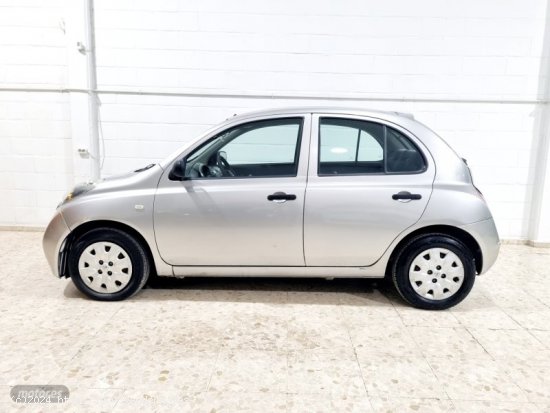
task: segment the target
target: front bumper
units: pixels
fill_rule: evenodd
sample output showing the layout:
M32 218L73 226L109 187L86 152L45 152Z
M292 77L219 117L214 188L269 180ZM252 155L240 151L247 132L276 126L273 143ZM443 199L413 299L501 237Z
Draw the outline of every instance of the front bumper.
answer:
M43 239L43 249L47 260L52 272L56 277L60 277L59 262L58 263L61 248L63 244L70 232L70 230L60 212L56 212L55 216L52 219L46 229Z
M497 259L501 244L493 218L489 218L478 222L463 226L462 228L473 236L481 248L482 256L482 266L480 274L487 272Z

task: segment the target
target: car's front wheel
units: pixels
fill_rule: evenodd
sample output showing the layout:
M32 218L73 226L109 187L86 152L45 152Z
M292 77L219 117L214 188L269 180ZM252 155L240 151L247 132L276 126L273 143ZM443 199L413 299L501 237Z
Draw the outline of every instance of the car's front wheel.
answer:
M98 228L90 231L81 236L76 240L69 256L69 272L74 283L79 290L91 298L104 301L114 301L126 299L138 292L145 284L149 276L150 266L146 252L140 243L124 231L112 228Z
M392 275L394 284L400 295L410 304L418 308L436 310L446 309L459 303L467 296L473 286L476 277L474 259L470 250L460 241L452 237L441 234L434 234L416 238L412 240L405 246L394 264Z

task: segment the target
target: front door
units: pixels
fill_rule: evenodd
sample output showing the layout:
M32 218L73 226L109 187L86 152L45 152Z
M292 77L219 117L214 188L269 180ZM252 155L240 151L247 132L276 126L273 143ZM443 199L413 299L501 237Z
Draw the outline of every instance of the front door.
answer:
M190 266L304 266L303 235L303 214L311 116L307 115L254 121L234 126L204 141L185 155L187 181L169 181L167 171L161 179L155 200L154 221L157 244L161 257L171 265Z
M359 117L343 117L315 115L313 121L311 153L304 220L304 240L306 266L368 266L375 263L399 234L419 220L431 195L435 169L428 152L420 143L395 126Z

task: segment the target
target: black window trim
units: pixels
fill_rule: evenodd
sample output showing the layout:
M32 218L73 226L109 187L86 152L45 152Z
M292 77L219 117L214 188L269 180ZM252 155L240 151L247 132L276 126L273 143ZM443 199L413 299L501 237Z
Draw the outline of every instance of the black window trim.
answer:
M303 116L288 116L253 120L238 124L223 130L210 138L197 147L190 153L181 159L186 159L191 155L198 150L219 137L221 135L240 127L260 123L283 120L295 120L299 121L298 137L296 144L294 159L293 163L297 163L294 175L276 175L254 176L233 176L211 177L189 177L185 179L188 181L202 181L225 180L256 179L290 178L297 178L300 165L300 155L305 117ZM239 134L235 139L243 134Z
M352 176L365 176L400 175L417 175L426 172L428 168L428 162L424 153L414 140L409 136L398 129L376 121L352 118L336 116L320 116L318 119L318 136L317 143L318 147L317 166L317 176L322 178L327 177ZM383 130L384 172L362 173L325 174L320 174L321 159L320 161L321 153L321 123L323 119L333 119L348 120L371 123L382 126ZM400 133L411 143L421 156L423 160L424 166L421 170L409 172L387 172L387 129L389 128L393 129ZM360 133L363 129L359 129Z
M358 158L360 145L362 129L358 129L357 140L355 155L355 164L358 164Z

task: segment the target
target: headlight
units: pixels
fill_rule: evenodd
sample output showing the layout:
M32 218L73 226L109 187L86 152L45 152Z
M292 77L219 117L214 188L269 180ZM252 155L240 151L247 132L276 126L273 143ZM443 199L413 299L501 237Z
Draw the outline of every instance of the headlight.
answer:
M58 207L75 198L78 196L83 194L93 189L94 185L93 183L83 183L75 186L72 191L71 191L65 196L63 200L58 206Z

